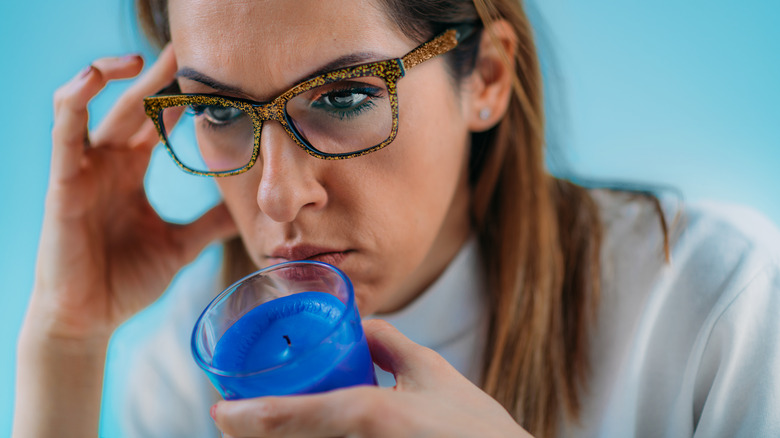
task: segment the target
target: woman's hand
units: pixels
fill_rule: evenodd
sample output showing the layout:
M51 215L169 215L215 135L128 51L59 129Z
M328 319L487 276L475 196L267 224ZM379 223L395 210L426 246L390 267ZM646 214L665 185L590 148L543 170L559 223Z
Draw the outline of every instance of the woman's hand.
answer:
M143 180L153 147L158 143L157 131L145 115L142 98L154 93L173 80L176 68L173 51L169 48L162 52L156 64L122 96L97 130L89 135L87 103L111 80L129 78L142 70L142 59L136 56L100 59L56 92L54 102L55 122L52 135L52 162L33 292L19 339L14 437L74 437L97 436L105 354L110 335L120 323L159 297L178 270L212 240L229 236L237 231L224 206L216 207L192 224L179 226L164 222L149 205L143 187Z
M167 85L173 80L177 68L173 51L170 47L163 51L155 65L120 98L101 125L92 133L87 132L87 103L111 80L129 78L141 72L143 61L139 56L100 59L56 92L54 101L55 121L52 137L52 163L34 289L28 316L30 324L45 324L46 335L70 339L107 338L120 323L158 298L178 270L197 255L209 242L235 233L235 226L223 206L218 206L192 224L180 226L164 222L150 206L144 193L143 180L152 150L159 140L152 122L146 117L142 99Z
M518 437L529 436L500 404L461 375L438 354L411 341L386 322L379 320L364 321L364 328L374 360L379 366L395 375L397 384L394 388L356 387L316 395L281 397L272 397L220 402L212 408L212 416L226 437L393 437Z

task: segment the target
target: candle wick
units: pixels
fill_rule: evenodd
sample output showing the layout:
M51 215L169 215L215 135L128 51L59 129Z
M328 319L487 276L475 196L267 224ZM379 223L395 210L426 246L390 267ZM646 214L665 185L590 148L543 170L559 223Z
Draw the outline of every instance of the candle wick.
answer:
M285 335L283 336L286 341L289 347L290 345L291 347L291 342L289 336Z

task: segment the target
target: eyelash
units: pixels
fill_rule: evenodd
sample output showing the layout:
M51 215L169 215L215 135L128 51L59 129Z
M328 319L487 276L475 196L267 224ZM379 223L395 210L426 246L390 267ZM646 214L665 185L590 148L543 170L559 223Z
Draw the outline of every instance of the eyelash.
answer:
M342 111L328 111L328 114L341 120L353 118L370 109L376 107L376 103L372 101L374 99L383 97L378 87L346 87L331 90L318 96L313 102L319 101L323 97L332 97L343 92L362 94L368 96L368 101L360 103L357 107Z
M196 117L203 116L203 126L208 129L214 131L227 128L233 125L231 123L226 123L222 124L218 123L214 123L206 116L204 114L205 110L211 105L190 105L185 111Z

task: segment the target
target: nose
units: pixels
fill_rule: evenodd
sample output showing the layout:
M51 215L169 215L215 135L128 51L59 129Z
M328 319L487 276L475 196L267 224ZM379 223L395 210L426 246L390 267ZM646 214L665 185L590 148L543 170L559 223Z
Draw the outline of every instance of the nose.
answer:
M327 191L319 181L315 172L319 160L309 155L290 138L279 123L274 121L265 121L262 128L260 143L260 164L262 169L262 173L257 193L257 203L263 213L276 222L284 223L294 221L304 209L321 209L327 203Z

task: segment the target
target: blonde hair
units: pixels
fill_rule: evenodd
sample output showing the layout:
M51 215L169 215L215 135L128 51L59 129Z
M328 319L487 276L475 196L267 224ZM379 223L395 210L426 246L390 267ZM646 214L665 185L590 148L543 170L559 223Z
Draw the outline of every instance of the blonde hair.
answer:
M519 423L536 436L553 436L559 420L579 418L581 396L588 377L588 340L600 290L599 252L602 232L596 206L585 188L554 177L546 170L542 78L531 26L520 1L513 0L382 0L389 14L401 28L421 40L455 23L475 22L490 35L491 23L501 19L510 24L517 37L518 48L513 57L505 57L515 72L512 96L506 116L491 130L473 135L470 169L473 194L472 218L487 275L491 322L484 366L483 389L497 399ZM170 40L165 0L137 0L140 21L149 38L160 46ZM229 283L255 270L239 238L225 243L225 281ZM472 42L456 49L449 57L454 75L461 78L472 69L477 45Z

